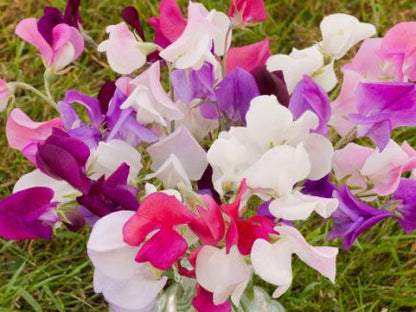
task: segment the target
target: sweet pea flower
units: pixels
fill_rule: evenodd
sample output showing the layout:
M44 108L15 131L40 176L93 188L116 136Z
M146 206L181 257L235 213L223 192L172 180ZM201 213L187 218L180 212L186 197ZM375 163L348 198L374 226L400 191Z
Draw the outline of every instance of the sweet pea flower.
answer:
M38 21L34 18L28 18L19 22L15 30L15 34L38 49L47 68L52 73L61 71L68 65L80 56L84 49L84 40L77 28L63 23L57 25L51 30L52 38L50 42L43 35L40 31Z
M228 120L239 122L246 122L246 115L250 105L251 100L259 95L260 95L258 87L254 77L248 72L238 67L229 72L226 76L217 86L215 92L219 110L226 115Z
M196 181L201 178L208 164L206 157L206 153L196 140L184 126L180 126L176 131L158 142L150 146L147 150L152 159L151 169L155 172L146 176L147 179L157 177L161 179L165 188L176 188L179 183L183 183L190 187L190 181Z
M268 240L269 234L274 234L274 223L266 217L258 215L245 220L240 217L240 205L244 194L247 190L246 180L242 180L240 187L235 200L233 203L220 205L222 209L230 218L230 222L226 237L226 251L230 252L232 246L237 245L241 255L249 255L253 245L256 240L261 238L262 239Z
M410 171L416 167L416 153L409 153L409 147L405 142L401 147L391 139L382 152L378 149L374 150L370 148L358 145L354 143L350 143L344 148L335 152L333 167L337 181L344 180L346 184L357 189L357 191L365 191L367 187L367 180L373 185L372 191L381 196L385 196L394 192L398 187L402 173Z
M120 74L130 74L134 71L142 67L146 62L146 56L151 53L157 48L151 43L147 43L139 42L128 28L126 22L122 22L116 25L111 25L106 28L106 32L109 33L109 39L99 44L98 49L99 52L106 52L107 58L111 68L116 72Z
M279 54L273 55L268 58L266 64L268 70L272 72L280 70L283 71L283 75L290 95L294 90L298 82L301 81L304 75L309 75L327 92L333 89L337 83L337 79L335 74L333 61L326 63L324 62L324 58L317 45L313 45L313 46L300 50L293 48L289 55Z
M88 161L87 166L89 169L89 178L95 179L104 175L107 177L117 169L122 163L126 163L129 167L129 181L136 182L137 177L142 167L140 154L137 150L127 143L121 140L114 139L106 142L99 142L97 149L93 150Z
M415 200L416 180L402 178L398 187L394 193L392 199L394 201L399 201L395 209L396 214L398 214L397 219L402 228L408 233L413 232L416 228L416 209Z
M201 286L197 286L196 291L196 295L192 301L192 304L195 309L199 312L231 312L231 305L229 301L224 302L223 304L215 305L213 301L213 293L210 292L206 290L202 287Z
M125 109L130 107L137 112L137 122L145 124L157 122L163 126L167 126L167 121L175 120L179 120L183 118L183 114L175 104L171 100L164 90L160 82L160 62L155 62L150 68L129 82L130 85L135 86L135 89L121 106L121 109Z
M207 245L202 247L197 256L195 268L197 282L205 289L213 294L213 301L214 305L220 305L225 303L231 296L231 301L238 306L241 297L251 277L251 268L245 263L244 258L240 255L236 246L232 247L228 254L224 248L222 249L212 246Z
M25 157L35 164L35 156L38 149L37 144L45 141L52 133L53 128L62 129L63 124L60 118L55 118L49 121L43 122L34 122L21 110L18 108L14 108L11 112L7 120L6 127L6 135L9 146L22 152Z
M44 143L38 145L38 149L36 155L36 165L42 172L58 180L64 180L84 194L88 193L90 186L90 180L86 177L85 166L90 154L90 149L85 143L71 137L66 133L61 130L54 128L51 135L46 139Z
M241 19L241 21L246 22L266 21L268 16L266 11L265 4L263 0L232 0L228 13L230 17Z
M416 126L416 87L411 83L404 83L387 82L383 83L362 83L357 87L356 98L357 114L350 114L349 119L358 125L357 132L358 137L365 136L370 137L376 144L381 150L389 143L392 129L403 126Z
M235 68L239 67L247 71L252 71L257 67L266 64L266 62L271 55L271 52L269 46L269 38L262 39L264 40L246 46L230 48L227 53L226 60L226 71L227 73L231 72Z
M155 30L154 42L163 48L165 48L178 39L184 31L186 27L187 23L186 19L183 16L176 0L161 0L159 6L159 12L160 16L159 18L153 17L149 20L150 24Z
M299 118L304 112L308 110L314 112L318 116L319 120L319 124L318 128L313 131L324 135L328 134L327 124L330 118L331 114L331 110L330 101L326 93L322 88L313 81L310 77L305 75L301 81L297 85L293 93L288 107L293 114L294 118Z
M41 238L50 240L52 237L53 232L52 225L60 220L55 209L58 203L52 201L54 194L53 190L46 187L35 187L19 191L5 198L0 201L0 236L9 240L37 239Z
M309 245L301 234L296 228L290 226L282 225L275 227L275 231L279 233L279 240L274 243L270 243L263 239L259 239L254 243L251 255L251 259L254 271L258 275L267 282L279 286L273 294L273 298L277 298L287 291L293 281L291 263L292 254L296 254L301 260L319 272L319 273L328 278L334 283L336 272L336 257L339 249L333 247L319 246L313 246Z
M320 44L323 49L325 54L330 56L336 60L342 58L355 44L376 34L376 29L373 24L363 23L354 17L347 14L337 13L326 16L321 22L320 27L322 35L322 41Z
M210 51L212 46L212 42L219 33L219 29L214 25L213 20L215 11L208 12L202 4L190 2L188 6L188 22L183 32L179 38L159 53L160 57L169 62L174 63L175 67L179 69L189 69L187 68L200 69L204 62L216 63Z
M343 247L348 250L357 237L364 231L376 223L393 215L392 213L376 209L361 202L353 196L346 185L344 185L338 190L333 192L333 196L338 199L339 203L338 209L333 213L331 217L334 221L334 224L328 236L329 240L340 237L343 238Z
M83 195L76 198L77 202L98 217L102 217L115 211L124 210L136 210L138 206L137 196L138 190L128 185L127 182L129 174L129 167L126 163L122 163L113 173L106 178L103 174L98 180L92 182L88 192L84 193Z
M393 64L395 72L399 81L416 80L416 58L415 54L416 46L412 39L416 34L416 22L403 22L395 25L387 31L381 43L381 47L378 51L378 55L384 60Z
M87 244L88 255L94 266L94 291L97 293L103 293L104 297L109 304L112 311L119 312L128 311L147 312L151 312L156 302L157 295L163 288L167 281L167 276L157 279L149 266L135 262L134 258L139 248L130 246L123 241L123 225L134 215L134 211L118 211L110 214L102 218L94 225Z
M12 96L13 94L12 92L5 81L1 79L0 80L0 113L4 111L6 108L9 100Z
M271 72L268 71L266 65L260 65L253 70L252 73L256 80L259 89L260 95L275 95L278 100L282 105L287 107L289 105L290 97L283 74L282 70Z
M141 203L140 208L129 219L125 224L123 228L123 234L124 242L131 246L140 246L137 254L135 260L140 263L149 261L155 268L162 270L167 270L171 268L173 264L182 258L186 252L188 245L185 239L178 233L177 226L190 223L194 217L191 211L174 197L160 192L149 194ZM146 239L151 232L153 234L150 238Z

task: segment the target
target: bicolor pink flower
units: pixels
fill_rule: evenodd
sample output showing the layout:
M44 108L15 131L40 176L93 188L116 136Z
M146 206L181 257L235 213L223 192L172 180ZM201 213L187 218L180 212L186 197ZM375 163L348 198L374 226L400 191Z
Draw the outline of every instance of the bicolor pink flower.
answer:
M34 18L28 18L23 20L16 26L15 33L22 39L36 47L40 53L48 70L55 72L59 72L80 56L84 49L84 39L77 29L64 23L59 24L54 27L52 31L52 43L50 43L43 37L38 28L37 20Z
M110 214L97 221L93 228L88 241L87 246L88 255L94 266L94 291L97 293L103 293L105 300L109 303L111 310L115 312L132 311L148 312L153 310L158 293L162 290L167 281L167 276L158 279L147 264L134 262L134 259L139 247L128 246L123 240L123 225L134 215L134 211L119 211Z
M416 44L414 40L416 33L416 22L405 22L397 24L387 31L381 43L381 47L378 51L379 56L386 61L390 62L394 65L395 71L399 81L416 80Z
M109 33L109 39L101 43L98 47L98 52L106 52L108 62L111 68L116 72L120 74L129 74L143 66L146 62L146 55L154 51L146 51L143 43L139 42L128 28L126 22L122 22L116 25L111 25L106 28L106 32Z
M167 126L167 122L173 120L178 120L183 118L183 114L177 106L172 101L166 93L163 88L160 81L160 62L155 62L152 66L134 79L129 82L130 86L136 87L121 106L121 109L125 109L130 107L137 112L137 121L144 124L153 123L158 123L163 126Z
M200 69L206 60L211 63L215 63L215 59L211 53L211 49L213 44L213 40L219 35L219 30L213 22L215 11L208 12L206 8L202 4L190 2L188 8L188 21L185 29L179 38L160 52L159 56L169 62L174 63L176 68L181 69L187 69L191 68L196 69Z
M296 228L289 226L283 225L275 227L275 231L279 233L279 240L274 243L270 243L262 239L258 239L254 244L251 253L251 259L254 271L258 275L265 281L278 287L273 294L274 299L279 297L288 290L292 282L292 254L296 254L301 260L329 279L334 283L336 272L336 257L339 249L333 247L319 246L310 246L300 232Z
M243 255L249 255L253 245L256 240L259 239L269 240L269 235L275 233L273 227L274 227L274 223L266 217L258 215L245 220L241 219L240 214L240 206L242 197L247 190L246 180L243 180L240 185L236 199L233 203L220 205L221 207L227 214L230 218L230 222L226 237L226 243L227 251L228 253L233 245L237 245L240 253Z
M13 109L8 118L6 125L6 135L10 147L19 150L33 163L35 162L35 155L37 151L37 144L45 141L52 133L52 128L58 128L62 130L63 124L60 118L56 118L46 122L34 122L21 110L18 108Z
M55 209L58 204L57 202L51 202L54 196L53 190L46 187L34 187L14 193L0 201L0 236L10 240L36 239L40 238L47 239L51 239L53 232L52 227L59 219Z
M192 303L193 307L199 312L231 312L231 302L227 301L221 304L215 305L213 301L213 293L210 292L206 290L202 287L198 285L197 284L196 291L196 295L193 300Z
M244 22L266 21L268 16L265 5L264 0L232 0L231 3L228 14L234 18L240 18Z
M226 72L229 73L235 68L239 67L247 71L252 71L257 67L266 64L266 62L271 55L271 52L269 46L269 40L270 39L266 38L261 41L246 46L238 47L234 47L230 49L227 53L226 62Z
M0 112L4 111L6 108L9 100L12 95L12 92L5 81L1 79L0 80Z
M149 261L155 268L162 270L168 270L184 255L189 245L177 230L177 225L189 224L194 217L190 210L186 207L174 197L161 192L157 192L149 195L144 199L136 213L126 222L123 228L123 233L124 241L131 246L141 246L136 256L136 262L145 262ZM152 236L147 236L153 232Z

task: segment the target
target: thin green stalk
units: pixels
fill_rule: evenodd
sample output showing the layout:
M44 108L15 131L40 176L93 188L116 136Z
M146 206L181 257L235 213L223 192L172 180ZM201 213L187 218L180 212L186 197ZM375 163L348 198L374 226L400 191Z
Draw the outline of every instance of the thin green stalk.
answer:
M22 89L30 91L35 94L40 98L43 100L56 110L58 111L58 107L55 101L48 96L43 93L34 87L28 84L23 82L16 81L14 82L9 82L8 85L11 89L21 88Z

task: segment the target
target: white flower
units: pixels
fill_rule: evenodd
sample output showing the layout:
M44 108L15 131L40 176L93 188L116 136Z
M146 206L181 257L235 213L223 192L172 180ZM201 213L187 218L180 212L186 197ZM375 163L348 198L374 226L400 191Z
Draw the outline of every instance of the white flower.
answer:
M270 243L262 239L255 240L251 253L251 260L255 273L267 282L278 286L273 295L274 299L280 296L290 287L292 280L292 271L291 262L292 254L296 254L301 260L329 279L334 283L336 272L336 256L339 250L333 247L319 246L315 247L308 244L296 228L288 226L278 226L274 229L279 233L279 240L274 243Z
M213 301L216 306L223 303L231 296L232 302L236 305L238 305L241 297L251 277L251 269L245 262L243 258L239 253L237 247L233 246L227 255L225 248L220 249L213 246L205 245L198 254L196 262L196 280L203 288L213 293Z

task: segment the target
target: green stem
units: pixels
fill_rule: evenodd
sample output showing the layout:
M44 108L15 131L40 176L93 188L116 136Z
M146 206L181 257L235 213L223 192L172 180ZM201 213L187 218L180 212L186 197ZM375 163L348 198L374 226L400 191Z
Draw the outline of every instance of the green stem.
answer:
M40 91L34 87L28 84L23 82L16 81L14 82L9 82L8 85L11 89L19 88L33 92L35 94L51 106L56 110L58 111L58 107L56 103L51 98Z
M48 73L49 72L45 72L44 77L44 86L47 96L52 102L56 103L54 99L50 90L50 86L49 84L51 77Z

